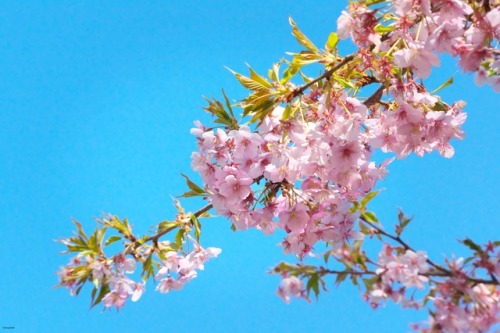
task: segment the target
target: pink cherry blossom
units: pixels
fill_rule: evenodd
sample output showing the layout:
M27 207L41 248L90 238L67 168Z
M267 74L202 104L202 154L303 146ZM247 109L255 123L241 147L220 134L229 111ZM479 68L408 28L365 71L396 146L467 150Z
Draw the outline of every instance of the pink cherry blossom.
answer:
M409 42L409 48L404 49L394 52L394 63L398 66L405 68L409 68L412 70L416 77L424 79L430 75L432 65L433 66L439 66L440 62L438 57L430 51L425 48L422 42L415 41L413 42Z
M277 291L277 295L282 298L285 303L289 304L291 300L290 296L295 297L299 297L303 298L307 300L306 294L302 280L301 280L295 276L291 276L283 278Z
M219 193L225 197L229 202L240 202L248 196L251 192L250 186L254 180L243 175L237 176L231 174L226 176L219 186Z
M280 221L286 229L292 232L302 231L307 224L309 220L309 215L307 212L307 208L303 203L298 203L289 209L280 213L279 215Z
M445 21L435 29L434 29L429 37L426 42L426 49L437 51L439 53L446 52L452 54L454 51L452 47L459 39L464 33L463 27L465 19L463 17Z
M124 306L127 299L128 299L129 295L125 290L113 290L105 295L102 300L104 306L107 308L114 306L118 309Z
M93 278L98 280L101 281L109 277L112 273L110 268L108 264L105 262L97 261L97 260L92 263L92 274Z
M168 277L161 279L157 287L156 286L156 290L162 293L167 293L171 291L172 290L181 290L183 287L183 283L178 280L171 277Z

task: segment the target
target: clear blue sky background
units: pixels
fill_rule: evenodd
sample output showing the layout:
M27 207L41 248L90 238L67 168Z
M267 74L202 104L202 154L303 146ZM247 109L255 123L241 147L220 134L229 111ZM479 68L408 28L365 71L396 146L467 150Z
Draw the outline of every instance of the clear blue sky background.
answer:
M174 216L170 196L182 193L185 187L180 172L189 172L190 154L196 146L189 132L194 119L209 120L200 107L204 105L201 95L220 97L221 87L235 100L244 95L225 66L244 72L246 61L262 73L288 51L299 51L287 22L289 14L312 40L321 46L334 28L345 1L62 1L4 1L0 13L0 186L0 326L15 326L15 332L137 332L141 331L226 332L406 332L409 322L424 319L427 314L404 310L391 305L373 312L355 289L346 284L337 289L330 283L330 292L311 304L296 300L286 306L274 293L280 278L264 273L283 259L278 236L266 237L255 231L232 233L225 219L213 219L204 225L204 245L222 247L221 257L208 263L205 270L182 291L161 296L150 283L140 303L130 303L119 312L102 312L100 307L89 311L88 288L78 298L70 297L65 289L51 289L57 283L56 270L70 258L56 254L64 248L52 240L72 234L71 216L81 221L87 230L95 228L92 218L106 211L130 219L138 232L147 232L156 222ZM440 93L446 101L465 99L468 103L467 139L456 143L456 156L449 161L435 155L398 161L390 166L391 173L382 185L386 190L371 205L388 228L395 220L398 205L416 219L406 235L414 247L426 250L439 262L446 253L466 254L455 240L469 236L481 242L500 236L498 217L499 162L498 131L500 98L490 87L476 88L472 76L457 74L454 87ZM454 61L446 61L428 85L434 88L458 70Z

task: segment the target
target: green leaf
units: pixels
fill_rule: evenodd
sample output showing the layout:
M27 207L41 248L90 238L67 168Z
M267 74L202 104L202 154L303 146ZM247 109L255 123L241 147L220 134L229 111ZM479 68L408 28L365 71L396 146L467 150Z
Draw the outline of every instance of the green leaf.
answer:
M199 218L206 218L213 217L213 215L208 212L206 212L202 213L202 214L197 217Z
M351 208L350 208L348 212L349 212L349 214L355 213L360 207L358 202L353 202L353 204Z
M478 252L483 252L480 246L471 240L472 239L466 238L465 240L461 241L461 242L472 250Z
M233 119L234 119L234 115L231 104L230 103L228 98L225 93L224 89L222 89L222 93L225 100L225 102L226 106L230 113Z
M451 76L447 81L442 84L429 94L434 94L438 92L448 86L452 84L453 84L454 80L454 76Z
M82 227L81 223L74 219L72 219L72 222L77 226L78 234L82 239L87 240L87 237Z
M354 89L352 90L357 90L357 87L350 81L336 74L333 75L334 80L340 84L345 88Z
M288 82L292 77L296 75L296 74L299 70L300 66L296 64L292 64L284 71L282 79L280 80L280 84L284 84Z
M327 264L331 253L332 252L328 251L323 255L323 258L325 262L325 264Z
M302 51L299 53L294 54L291 65L295 67L298 69L304 65L306 65L318 62L322 57L318 54L311 51Z
M317 47L300 31L295 23L291 17L290 16L289 21L289 22L292 27L292 33L300 44L310 50L315 52L319 51Z
M96 229L89 238L88 241L88 245L89 249L96 253L100 252L99 251L98 243L97 240L98 228L96 228Z
M358 286L359 285L358 282L358 276L357 276L353 274L352 274L350 278L351 278L351 281L354 286Z
M97 287L98 289L99 283L100 285L100 280L96 278L94 278L93 277L92 282L96 289Z
M255 72L249 65L246 66L249 68L250 74L250 79L254 80L254 81L259 83L263 86L267 88L271 88L273 87L271 83L267 81L264 77Z
M374 5L372 4L377 4L385 2L387 0L365 0L364 4L367 6Z
M189 177L184 174L181 174L181 176L185 178L187 184L190 189L198 193L207 193L201 187L197 185L189 179Z
M254 112L252 113L254 113L250 121L250 123L254 123L258 121L262 120L270 113L274 110L276 103L277 102L273 99L268 99L263 102L257 105L253 106L251 106L252 110L246 113Z
M186 197L184 198L198 196L202 196L206 195L206 191L204 189L197 185L192 181L191 181L187 175L181 173L181 176L185 178L187 186L191 191L186 192L181 195L180 197Z
M342 283L347 277L349 275L345 272L340 272L342 273L337 273L337 278L336 276L335 282L336 286L339 286L341 282Z
M180 229L177 233L175 237L175 243L181 248L182 248L183 240L184 242L185 231L184 229Z
M242 86L248 89L253 91L257 91L262 90L267 91L269 87L270 83L266 81L267 85L260 82L260 79L259 81L251 78L249 78L230 69L226 67L236 78L240 83Z
M108 285L107 284L103 284L100 289L97 298L95 298L95 299L91 305L91 309L92 308L98 304L99 304L106 294L110 292L110 289Z
M373 223L377 223L379 222L378 219L374 213L369 211L367 212L363 212L361 216L367 221Z
M268 76L272 81L277 82L279 81L279 73L280 63L275 63L274 65L273 63L273 68L268 70Z
M163 221L159 223L158 228L158 233L162 233L168 230L172 230L176 228L179 225L177 221Z
M79 286L75 291L75 295L78 296L80 292L84 285L85 284L80 284Z
M377 191L373 191L369 193L362 198L360 203L361 209L362 210L364 210L369 202L377 196L380 192L379 190Z
M105 246L107 246L117 241L121 240L121 237L116 235L112 235L114 236L110 236L106 241L104 245Z
M325 45L325 49L329 52L336 50L336 45L338 44L339 40L337 33L333 32L329 34L329 36L327 41Z
M374 276L370 278L366 278L362 279L363 282L367 291L370 291L375 283L379 280L379 278L378 276Z
M91 304L93 303L95 299L96 293L98 289L97 287L94 287L91 293Z
M378 25L373 29L379 34L383 34L388 33L394 31L395 27L394 26L390 26Z
M311 289L313 290L316 298L318 298L319 292L319 278L318 274L312 274L307 283L307 284L306 288L308 293L309 293Z
M154 275L154 268L152 264L154 262L152 261L153 255L153 251L146 259L143 264L143 268L141 274L143 281L146 281L150 276Z
M288 103L285 108L282 116L282 120L285 121L291 117L292 115L293 114L292 109Z
M463 264L464 266L468 264L470 262L476 258L474 257L468 257L464 259Z
M75 252L80 252L88 250L88 247L86 246L79 246L67 245L68 251L67 251L64 253L70 252L68 253Z
M448 108L443 102L439 101L437 103L436 102L432 108L432 110L437 111L447 111L448 109Z
M96 241L99 246L102 245L102 244L107 228L105 227L98 229L96 235Z
M404 215L403 211L399 208L398 218L399 224L395 226L395 231L398 237L399 236L400 236L409 223L411 222L412 218L409 218Z
M192 215L191 213L190 218L194 226L194 233L196 241L199 242L201 233L201 225L197 217L193 214Z
M205 97L202 97L208 102L208 106L202 108L211 114L216 117L215 123L223 124L227 126L232 129L238 129L238 123L233 114L231 109L229 109L229 113L225 110L223 104L219 101L214 98L211 100Z

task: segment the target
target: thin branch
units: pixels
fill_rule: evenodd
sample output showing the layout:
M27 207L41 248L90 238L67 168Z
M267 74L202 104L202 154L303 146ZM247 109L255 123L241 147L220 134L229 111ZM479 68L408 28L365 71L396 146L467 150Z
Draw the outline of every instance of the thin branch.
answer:
M391 235L363 217L361 217L361 221L362 220L376 230L377 230L378 233L383 235L395 241L401 245L407 250L409 250L413 252L416 252L411 246L404 241L398 236ZM434 267L435 268L446 273L451 274L452 272L439 265L435 263L429 259L427 259L427 263Z
M293 91L292 96L294 98L301 94L307 89L316 83L324 79L328 79L331 76L338 70L346 64L352 60L353 60L356 54L353 53L345 57L342 61L332 68L324 73L320 76L313 80L305 84L298 87Z
M407 250L414 252L416 251L398 236L391 235L374 224L365 219L366 218L361 217L361 221L362 220L376 230L380 234L395 241L401 245ZM419 273L419 275L430 277L433 276L452 276L457 275L452 271L447 269L427 258L425 262L442 272L440 273L436 272L432 273ZM466 275L465 278L469 281L477 284L478 283L494 285L500 285L497 279L493 277L489 280L477 278L470 277Z
M293 91L292 96L294 98L303 93L307 89L316 83L324 79L328 79L338 70L346 64L354 59L357 54L359 50L357 52L346 56L342 61L332 68L320 76L313 80L305 84L298 87ZM388 32L380 36L382 42L386 40L390 37L391 33L392 32ZM370 51L374 49L376 45L371 45L369 48Z
M368 275L377 275L376 272L370 271L369 270L365 271L345 270L346 271L333 270L327 269L323 267L320 267L320 274L338 274L336 275L342 274L355 275L359 276Z
M384 85L381 85L368 99L363 102L364 105L368 108L380 101L381 98L383 94L384 89L385 89Z
M155 235L149 237L144 240L144 242L155 241L156 241L163 236L169 232L177 228L179 226L173 226ZM198 218L199 217L204 213L210 210L213 206L212 204L208 204L195 212L191 214Z

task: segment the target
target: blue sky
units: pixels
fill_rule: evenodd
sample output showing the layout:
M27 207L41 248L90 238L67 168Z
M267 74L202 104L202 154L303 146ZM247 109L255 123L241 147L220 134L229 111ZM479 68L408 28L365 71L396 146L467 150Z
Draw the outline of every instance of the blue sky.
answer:
M106 211L130 219L136 231L145 233L157 222L175 215L170 196L184 192L184 183L179 173L189 173L190 155L196 144L189 132L195 118L208 121L202 96L219 96L222 87L233 100L245 96L225 66L244 72L246 62L262 73L288 51L299 51L287 22L289 15L314 42L321 46L335 26L337 18L346 3L342 1L123 1L8 1L3 1L0 16L0 113L3 123L0 129L0 260L0 326L15 326L15 332L123 332L171 330L187 332L350 332L407 332L409 322L423 320L427 315L390 306L374 311L362 301L359 291L347 284L321 295L319 301L308 304L297 299L287 306L274 294L279 278L264 273L284 258L277 246L281 236L266 237L257 231L233 233L224 218L213 219L203 224L204 245L223 248L222 254L181 291L161 296L150 283L140 303L130 303L119 312L102 312L100 306L89 312L88 288L78 298L70 297L65 289L51 289L57 283L56 270L70 258L56 254L64 248L52 240L72 234L71 217L80 220L88 231L94 228L93 218ZM406 234L413 247L425 250L437 261L452 253L467 255L455 240L469 236L481 242L500 236L497 217L499 180L498 109L500 98L490 87L476 88L472 76L457 73L454 86L440 93L445 101L466 100L469 117L465 125L466 140L454 143L456 154L450 161L433 154L423 158L413 157L391 164L389 177L380 185L386 189L371 205L388 229L395 220L398 206L416 218ZM447 59L429 82L429 87L436 87L459 69L454 61ZM196 203L186 203L186 207L197 208Z

